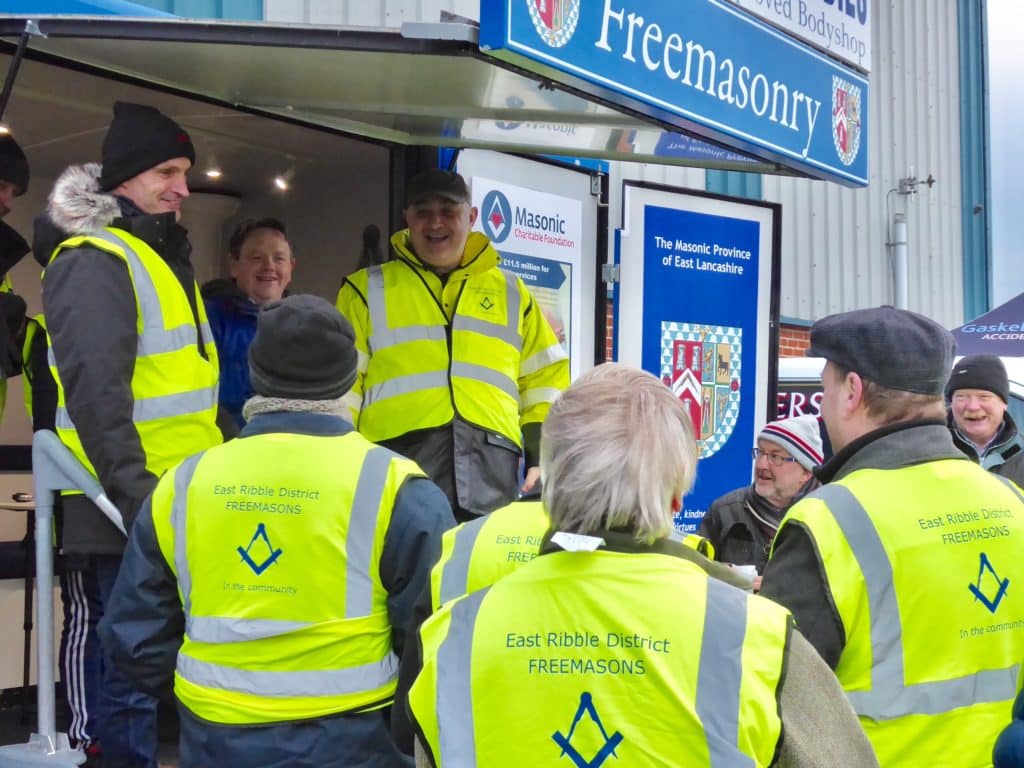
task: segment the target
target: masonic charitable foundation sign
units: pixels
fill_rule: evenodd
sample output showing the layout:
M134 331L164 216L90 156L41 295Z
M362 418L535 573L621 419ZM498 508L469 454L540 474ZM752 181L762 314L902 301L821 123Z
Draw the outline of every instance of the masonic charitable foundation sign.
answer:
M480 48L485 52L568 84L577 85L662 122L667 122L813 175L854 186L867 185L868 81L861 75L723 0L481 0Z

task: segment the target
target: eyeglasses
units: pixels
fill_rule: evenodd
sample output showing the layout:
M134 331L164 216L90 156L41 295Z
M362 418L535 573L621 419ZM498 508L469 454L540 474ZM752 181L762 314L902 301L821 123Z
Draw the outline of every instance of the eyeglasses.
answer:
M781 466L785 463L796 462L795 458L778 454L767 453L756 447L752 449L751 455L755 462L762 457L766 459L770 465L777 467Z

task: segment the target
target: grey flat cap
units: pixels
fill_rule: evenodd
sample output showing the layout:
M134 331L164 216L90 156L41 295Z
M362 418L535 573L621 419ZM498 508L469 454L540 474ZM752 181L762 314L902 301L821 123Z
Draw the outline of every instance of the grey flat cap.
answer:
M830 315L812 325L810 333L810 347L806 355L823 357L846 369L857 373L863 378L890 389L929 395L941 395L954 359L956 345L953 336L939 324L922 315L888 306Z

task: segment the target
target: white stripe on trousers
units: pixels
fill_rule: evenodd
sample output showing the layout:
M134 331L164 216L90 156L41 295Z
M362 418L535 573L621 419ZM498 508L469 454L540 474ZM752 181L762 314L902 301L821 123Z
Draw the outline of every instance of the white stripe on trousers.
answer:
M85 594L82 571L74 570L67 576L68 594L70 601L70 623L63 662L65 690L72 717L68 735L75 742L88 742L90 737L85 728L88 717L86 702L84 665L89 619L89 605Z

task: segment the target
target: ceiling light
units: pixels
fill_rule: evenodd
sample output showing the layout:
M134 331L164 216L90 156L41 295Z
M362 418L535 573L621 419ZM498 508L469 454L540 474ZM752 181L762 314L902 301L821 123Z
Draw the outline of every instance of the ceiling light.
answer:
M221 178L223 174L220 168L214 167L206 169L205 174L207 178L216 180Z
M289 187L288 181L284 177L279 175L274 178L274 184L276 188L282 191L286 191Z
M9 128L6 124L0 123L0 135L10 135L11 132Z

